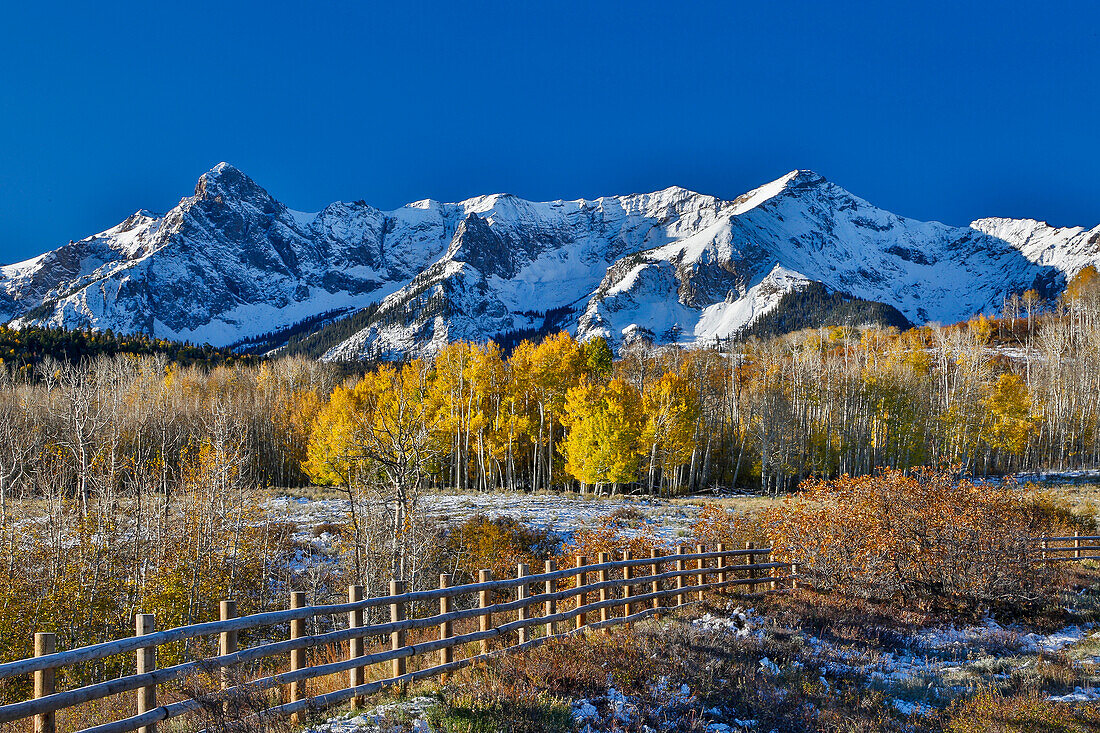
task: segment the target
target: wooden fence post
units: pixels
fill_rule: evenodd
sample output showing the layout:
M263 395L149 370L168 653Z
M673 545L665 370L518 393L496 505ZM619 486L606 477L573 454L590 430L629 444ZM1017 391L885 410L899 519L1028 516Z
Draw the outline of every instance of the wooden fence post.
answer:
M630 599L633 595L633 590L631 582L634 574L632 566L626 565L623 569L623 573L624 583L623 587L624 607L624 616L628 617L632 615L633 609L633 605ZM633 559L630 549L622 551L622 560L627 563Z
M650 573L653 578L651 582L651 593L658 594L661 590L661 581L655 577L660 574L661 563L655 561L659 555L659 551L655 548L651 548L650 553L650 557L653 561L650 567ZM656 609L661 606L662 599L658 596L654 596L652 600L652 608Z
M451 639L453 631L453 625L451 621L442 621L439 626L439 636L440 640ZM439 661L441 665L450 664L453 660L453 647L440 648L439 655ZM439 615L449 614L452 609L452 599L448 596L444 596L439 599ZM439 589L449 588L451 583L451 576L447 574L439 574ZM441 682L446 683L451 673L445 672L441 676Z
M491 613L487 611L483 611L479 617L480 623L479 627L480 631L485 632L491 629L492 625L492 617ZM486 610L490 605L490 593L487 589L479 592L479 607ZM492 571L488 569L481 569L479 572L479 583L487 583L492 581ZM481 654L488 654L490 648L489 639L486 638L481 640Z
M545 603L544 608L544 616L551 616L557 613L557 606L556 601L552 599L548 599ZM544 593L551 594L555 592L557 584L555 580L545 580ZM547 621L545 628L545 633L547 637L555 636L556 626L553 621ZM544 573L552 573L556 571L556 562L549 559L545 561L544 568Z
M517 588L517 600L521 601L528 598L528 583L521 583ZM522 627L518 629L518 643L523 644L528 641L529 635L527 627ZM520 562L517 566L517 578L522 579L528 575L528 564ZM521 606L517 612L517 621L524 621L528 619L528 610L526 606Z
M717 561L718 581L722 592L726 591L725 585L727 581L726 562L727 559L725 555L720 555ZM717 543L717 552L722 553L726 552L726 547L724 543Z
M1044 562L1047 560L1048 553L1047 552L1049 544L1048 540L1045 539L1041 540L1041 557Z
M1075 560L1079 560L1082 556L1081 546L1080 531L1075 529L1074 534L1074 556Z
M676 598L676 605L681 606L684 604L685 572L685 560L679 557L676 561L676 569L678 573L676 580L676 586L677 591ZM686 547L682 544L677 546L676 555L682 555L686 554Z
M290 670L294 671L306 668L306 654L305 649L295 649L290 652ZM290 622L290 639L297 639L306 636L306 619L297 619ZM306 607L306 594L302 592L292 592L290 599L290 609L300 609ZM298 682L290 682L289 702L297 702L302 698L303 686ZM291 716L292 724L299 725L303 723L305 719L303 715L296 713Z
M34 698L40 698L55 693L55 669L51 668L34 672ZM34 656L39 657L56 653L56 635L52 633L34 633ZM34 715L34 733L55 733L56 729L55 720L55 713L51 712Z
M705 586L707 573L705 572L708 562L705 558L698 558L697 567L700 571L697 575L697 580L699 587L697 594L697 601L703 601L705 593L702 586ZM706 552L706 544L697 544L697 553L702 554Z
M576 616L576 629L583 629L586 625L586 613L580 610ZM577 587L581 587L587 584L587 573L583 570L579 570L577 574ZM582 592L577 594L576 599L576 604L578 609L586 605L587 599L587 593ZM578 569L584 568L587 564L587 558L584 556L577 556L575 562Z
M601 568L598 572L598 581L601 585L606 584L609 579L609 571L605 568ZM608 601L610 598L610 588L605 587L601 587L599 591L599 598L601 603ZM608 621L611 616L609 606L605 605L600 608L600 620L604 622ZM601 551L598 555L598 563L602 565L610 562L610 553ZM604 627L604 633L609 633L608 627Z
M354 637L349 640L348 654L350 661L364 655L364 643L362 637ZM356 687L365 683L365 667L355 667L349 670L349 686ZM364 624L364 612L362 608L349 611L348 618L348 628L361 628ZM348 590L348 603L357 603L363 601L363 585L349 585ZM359 696L353 696L350 701L351 710L359 709L363 699Z
M397 598L406 592L406 580L390 580L390 595L395 597L390 606L390 619L393 624L406 619L404 598ZM406 644L406 633L404 629L391 631L391 650L402 649ZM406 674L407 668L407 657L401 657L392 659L392 677L397 678ZM400 688L404 688L403 683Z
M156 646L140 648L136 652L136 664L135 669L137 674L142 674L154 671L156 667ZM156 683L137 689L137 713L141 714L153 710L157 707L156 696ZM155 616L151 614L135 614L135 635L140 636L155 633ZM156 733L156 723L138 728L139 733Z
M234 653L238 650L238 631L226 631L219 634L219 655L223 656ZM237 609L236 602L231 600L220 601L219 608L219 619L224 621L237 617ZM220 671L221 690L227 690L232 686L228 667L223 666Z
M747 571L747 578L751 579L755 577L755 569L750 567L755 564L755 554L750 552L746 556L747 565L750 566ZM750 594L755 593L756 587L756 583L748 583L747 587ZM745 542L745 550L751 550L755 548L755 544L752 542Z
M798 589L799 585L798 574L798 565L793 563L792 563L790 567L791 581L791 586L792 590Z
M777 568L770 568L766 573L773 578L769 583L770 590L774 591L778 589L778 582L775 578L777 574ZM774 553L770 551L767 555L767 562L770 564L774 562Z

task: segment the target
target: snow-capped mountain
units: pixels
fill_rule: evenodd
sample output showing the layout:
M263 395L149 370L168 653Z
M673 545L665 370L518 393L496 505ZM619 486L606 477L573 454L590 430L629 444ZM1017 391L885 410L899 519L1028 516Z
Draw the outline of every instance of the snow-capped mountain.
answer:
M275 346L293 329L317 330L327 359L422 353L454 339L482 340L564 327L585 338L601 334L617 345L637 338L694 345L733 335L776 306L783 295L811 283L894 306L913 322L952 322L998 308L1007 294L1035 287L1053 294L1081 267L1100 263L1100 229L1056 229L1032 220L982 219L967 228L915 221L881 210L810 171L796 171L729 202L675 187L652 193L573 201L529 202L510 195L483 196L452 204L425 200L385 212L361 202L332 204L316 214L291 210L234 167L223 162L201 177L193 194L163 216L140 210L116 227L21 263L0 267L0 318L16 324L95 328L226 345L244 341Z

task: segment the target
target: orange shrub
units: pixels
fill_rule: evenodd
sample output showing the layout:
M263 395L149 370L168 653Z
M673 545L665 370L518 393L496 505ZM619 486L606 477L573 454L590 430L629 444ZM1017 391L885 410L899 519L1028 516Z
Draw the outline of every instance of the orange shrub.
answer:
M446 557L456 564L459 577L456 581L470 582L476 580L479 569L491 569L495 579L515 577L517 563L527 563L532 573L541 572L543 559L552 556L556 541L548 532L529 527L514 519L502 517L492 519L478 514L449 531L446 536Z
M800 573L811 585L878 599L912 600L924 606L984 608L996 603L1027 601L1053 576L1045 566L1028 562L1037 555L1037 535L1070 531L1068 515L1054 510L1011 484L991 485L959 480L950 472L922 469L908 474L894 469L863 477L805 483L801 493L786 500L783 507L769 511L768 532L779 556L798 564Z
M613 559L620 559L623 551L629 550L636 558L648 557L653 548L663 549L664 544L648 525L612 513L599 519L597 526L576 531L571 540L561 550L562 558L558 567L572 566L577 555L584 555L590 563L596 563L600 552L608 552Z
M692 531L696 544L704 544L713 549L720 543L731 549L743 548L746 542L753 542L759 547L764 547L768 539L760 515L734 512L714 504L705 504L692 523Z

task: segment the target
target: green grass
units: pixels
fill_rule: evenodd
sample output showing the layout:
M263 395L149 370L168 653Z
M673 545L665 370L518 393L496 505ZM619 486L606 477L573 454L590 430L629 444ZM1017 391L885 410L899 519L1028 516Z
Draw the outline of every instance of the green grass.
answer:
M494 691L479 691L472 693L462 693L449 696L441 694L437 705L427 711L426 718L433 731L440 733L566 733L574 728L571 708L567 703L544 694L507 697Z

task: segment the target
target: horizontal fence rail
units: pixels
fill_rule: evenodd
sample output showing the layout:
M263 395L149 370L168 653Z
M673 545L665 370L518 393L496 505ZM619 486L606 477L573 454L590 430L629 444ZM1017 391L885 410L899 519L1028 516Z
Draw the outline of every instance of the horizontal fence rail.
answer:
M158 687L200 673L220 681L219 699L227 706L232 699L275 689L283 691L282 702L255 713L253 717L293 716L350 701L354 709L362 697L392 686L402 687L418 680L446 676L455 670L552 640L621 624L628 624L702 600L705 591L742 587L750 592L771 591L797 583L797 568L771 559L771 548L756 548L749 542L744 549L678 547L675 553L636 558L627 553L615 561L602 552L595 564L579 556L574 567L559 569L549 560L543 573L531 574L521 563L514 578L494 579L488 570L480 571L478 582L452 586L450 576L442 575L438 589L405 592L402 580L391 583L389 595L364 599L361 586L350 586L348 603L306 606L304 593L292 593L289 609L237 617L233 601L222 601L219 620L157 631L152 615L136 614L136 636L58 652L54 634L35 634L35 657L0 664L0 680L33 674L33 698L0 706L0 724L33 718L35 733L55 733L57 712L124 693L135 692L135 716L85 729L81 733L156 733L157 723L203 709L202 701L190 697L158 705ZM134 673L66 690L54 689L57 669L125 654L134 654ZM218 654L159 668L155 665L158 646L217 636ZM288 624L290 637L238 649L238 632ZM274 659L288 662L286 669L245 681L234 681L229 672L250 662ZM346 687L311 697L302 685L310 679L348 672ZM345 659L306 665L306 650L348 643ZM307 635L306 622L323 617L345 617L346 627ZM410 618L407 614L413 604L438 604L438 614ZM364 611L388 608L390 621L364 624ZM409 672L408 661L438 653L438 662ZM365 681L367 667L390 664L382 679ZM388 637L388 648L367 653L363 641ZM473 607L454 609L452 600L461 597L478 600ZM408 642L407 633L435 630L434 637ZM476 621L476 630L455 633L455 622ZM514 600L490 602L494 594L513 594ZM456 660L455 651L466 647L472 652Z
M1037 538L1040 545L1040 562L1052 562L1094 560L1100 560L1100 536L1091 536L1076 534L1072 536L1054 536Z

